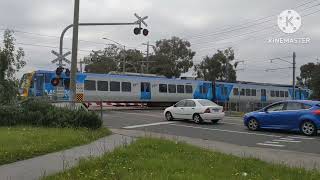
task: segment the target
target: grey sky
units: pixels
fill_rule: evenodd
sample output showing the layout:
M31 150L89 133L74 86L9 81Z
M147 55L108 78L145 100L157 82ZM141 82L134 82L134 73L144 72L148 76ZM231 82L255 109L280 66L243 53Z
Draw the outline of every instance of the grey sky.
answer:
M101 39L105 37L109 38L131 47L135 47L140 50L146 50L141 44L148 41L153 43L157 40L170 37L174 35L189 40L192 45L192 49L197 53L194 59L194 63L199 63L203 56L215 53L217 49L230 46L234 48L237 60L245 60L245 64L240 64L238 68L243 70L237 72L239 80L262 82L282 83L289 84L292 80L292 70L288 69L270 72L264 70L270 68L288 67L290 65L282 62L269 63L268 59L279 57L286 57L291 55L294 50L297 54L297 62L298 66L308 62L317 62L315 58L320 57L318 48L320 44L320 26L318 22L320 15L320 0L307 0L303 1L295 0L271 0L267 1L249 0L234 1L228 0L140 0L81 0L80 17L80 22L130 22L135 20L134 13L138 13L142 16L149 15L148 21L150 33L149 37L139 36L134 36L132 32L133 27L81 27L79 34L81 40L79 44L79 58L89 54L90 50L103 49L105 43L112 43ZM55 58L49 51L58 49L49 47L57 47L59 42L57 37L51 36L59 36L64 27L72 23L73 5L73 0L0 0L0 34L4 34L2 29L9 28L16 30L15 35L19 46L25 48L27 65L23 72L39 69L54 69L55 65L49 62ZM295 9L302 17L302 27L294 34L288 36L281 32L277 26L277 16L282 11L287 9ZM311 37L311 44L288 45L271 44L266 41L270 38L282 37ZM71 31L66 35L65 48L71 48ZM31 45L50 46L48 47L39 47ZM186 75L192 75L191 71Z

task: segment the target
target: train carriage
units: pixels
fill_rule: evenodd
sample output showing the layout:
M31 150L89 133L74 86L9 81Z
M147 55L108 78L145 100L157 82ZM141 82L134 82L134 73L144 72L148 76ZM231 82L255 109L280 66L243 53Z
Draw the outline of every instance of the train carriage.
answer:
M230 83L217 81L215 83L207 81L191 79L173 79L152 75L130 73L124 74L119 74L113 73L109 74L77 73L77 96L79 101L99 102L140 103L148 103L148 105L169 105L183 99L208 99L224 105L228 104L228 108L239 110L239 107L254 106L250 109L256 109L264 105L274 102L282 100L292 99L293 95L293 90L292 86L284 85L261 83L244 82ZM60 100L69 100L69 87L70 79L67 74L63 73L58 77L60 83L56 86L51 85L53 78L57 78L55 71L37 71L23 75L21 81L21 96L34 96L38 97L45 96L52 99L57 95L57 91L60 90ZM311 91L307 89L297 88L295 94L295 99L308 99Z

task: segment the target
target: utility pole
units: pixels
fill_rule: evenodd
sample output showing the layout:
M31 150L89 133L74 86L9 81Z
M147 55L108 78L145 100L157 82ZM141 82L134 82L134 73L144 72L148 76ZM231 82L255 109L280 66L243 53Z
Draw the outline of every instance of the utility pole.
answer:
M70 83L70 96L72 101L72 106L75 107L76 95L76 82L77 64L77 60L78 42L78 37L79 19L79 12L80 0L75 0L74 11L73 29L72 48L71 70Z
M149 73L149 63L150 63L149 59L150 55L150 51L149 47L152 46L150 47L154 47L154 45L150 45L149 40L147 43L143 43L141 44L147 46L147 53L146 51L147 55L146 53L147 57L146 59L147 67L147 73Z
M293 99L295 99L295 79L296 79L295 75L296 61L296 54L297 53L293 52L293 64L292 62L293 66Z
M123 73L127 72L125 71L126 69L126 46L122 46L125 48L123 48L124 52L123 66Z

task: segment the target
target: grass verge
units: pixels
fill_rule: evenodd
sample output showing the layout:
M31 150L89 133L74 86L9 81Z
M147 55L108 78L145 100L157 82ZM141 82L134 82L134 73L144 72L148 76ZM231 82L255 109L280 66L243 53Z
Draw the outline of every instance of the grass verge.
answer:
M103 157L94 159L81 161L78 167L56 175L44 178L47 180L75 179L79 180L86 179L119 179L123 180L130 179L182 179L180 180L191 179L203 180L210 179L284 179L296 180L309 179L320 179L320 173L317 171L307 171L303 169L295 168L291 168L281 165L275 165L251 158L242 158L206 150L182 143L156 139L141 139L130 146L119 148L112 152L104 155Z
M88 143L92 141L110 134L109 130L105 128L101 128L96 130L90 130L82 128L78 129L64 128L51 128L29 127L0 127L0 165L1 165L33 157L69 148L75 146Z

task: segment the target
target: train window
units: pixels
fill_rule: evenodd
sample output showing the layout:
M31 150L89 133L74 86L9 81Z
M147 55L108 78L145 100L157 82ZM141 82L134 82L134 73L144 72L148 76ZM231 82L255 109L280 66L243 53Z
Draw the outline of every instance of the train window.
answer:
M243 96L245 95L245 89L241 89L240 95Z
M91 91L95 91L96 89L96 81L92 80L85 80L84 87L85 90Z
M266 96L266 89L261 89L261 96Z
M279 91L275 91L276 97L280 97L280 95Z
M234 88L233 90L233 94L234 96L238 96L239 94L239 89L238 88Z
M121 85L122 92L131 92L131 83L129 82L122 82Z
M167 84L159 84L159 92L162 93L167 93Z
M246 89L245 92L246 92L246 96L250 96L251 94L251 90L250 89Z
M271 90L271 97L275 97L275 91Z
M285 91L285 97L289 97L288 91Z
M251 96L256 96L256 89L251 89Z
M191 85L187 85L185 86L186 92L187 93L193 93L193 89Z
M120 82L111 81L110 84L110 91L120 91Z
M185 93L184 85L177 85L177 93Z
M108 81L98 81L97 83L97 87L98 91L108 91Z
M169 93L176 93L176 85L170 84L168 85Z
M150 83L148 82L141 82L141 92L150 92Z
M284 91L280 91L280 97L285 97Z

